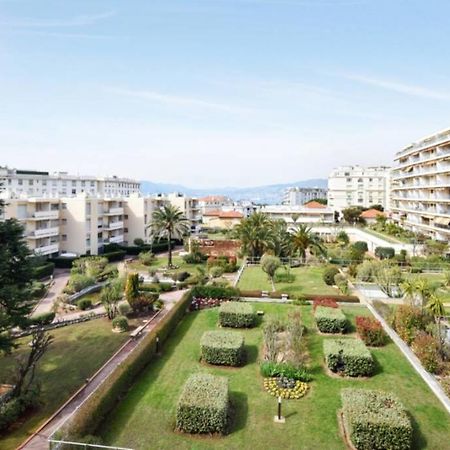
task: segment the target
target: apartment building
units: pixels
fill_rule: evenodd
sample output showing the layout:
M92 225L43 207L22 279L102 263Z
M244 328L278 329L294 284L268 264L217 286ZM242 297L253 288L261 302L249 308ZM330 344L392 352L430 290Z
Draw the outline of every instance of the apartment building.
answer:
M398 152L395 157L395 165L392 176L392 186L391 203L392 219L399 224L415 232L422 233L434 239L448 242L450 237L450 128L411 144Z
M283 205L297 206L305 204L313 200L327 198L327 189L321 188L310 188L294 187L290 187L284 191L283 198Z
M180 209L184 216L188 219L190 224L191 230L197 230L200 228L202 221L202 216L200 204L198 199L194 197L187 196L181 193L172 193L167 195L167 200L174 206Z
M210 211L214 211L221 210L224 206L233 206L233 201L228 197L220 195L209 195L211 196L206 196L198 199L198 203L202 213L203 214Z
M65 172L50 173L43 171L35 171L14 169L10 169L6 167L0 167L0 183L9 196L15 196L19 197L25 195L29 197L70 197L85 193L91 196L114 197L126 197L134 193L140 193L140 183L135 180L113 176L111 177L100 177L71 175Z
M259 211L268 215L271 219L282 220L291 225L296 224L332 224L335 222L334 215L334 210L326 206L314 201L312 201L305 205L301 206L275 205L264 206Z
M330 174L328 178L328 206L334 211L341 211L350 206L357 206L368 207L375 204L379 204L388 210L390 206L390 177L391 169L385 166L363 167L357 166L344 166L334 169Z

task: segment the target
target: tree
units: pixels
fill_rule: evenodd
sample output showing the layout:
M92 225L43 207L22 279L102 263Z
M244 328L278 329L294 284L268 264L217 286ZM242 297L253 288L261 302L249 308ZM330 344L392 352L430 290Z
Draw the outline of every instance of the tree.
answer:
M271 282L272 286L272 290L275 291L275 288L273 279L278 268L282 265L280 260L278 257L270 255L264 255L262 259L261 260L261 267L263 271L267 274Z
M425 241L424 246L424 250L426 254L426 255L431 256L437 255L442 257L447 249L448 249L448 243L440 241L430 239Z
M103 288L100 295L100 299L107 313L108 319L113 320L119 313L118 304L122 298L123 294L123 282L120 278L112 282L108 285Z
M304 263L306 260L307 251L313 249L324 256L325 250L319 237L316 233L312 232L311 228L303 224L301 224L295 231L292 236L292 245L293 253L298 254Z
M133 242L135 246L141 247L144 246L144 240L141 238L135 238Z
M351 224L360 224L364 225L365 224L365 220L361 215L361 214L364 210L364 208L359 206L354 206L346 208L342 212L345 221Z
M234 228L234 236L241 241L241 248L243 254L256 259L260 258L270 247L273 240L273 223L264 213L257 212L244 219Z
M402 272L398 266L387 263L387 261L381 261L375 263L375 272L374 274L376 282L382 291L390 298L397 297L401 294L399 288L402 282L403 278Z
M289 233L286 222L282 220L278 220L271 223L271 232L270 241L268 245L270 250L275 256L282 257L286 257L290 256L291 252L291 239L292 235Z
M381 212L384 212L384 207L380 204L374 204L370 206L369 209L373 209L377 210Z
M350 239L348 235L345 231L341 230L337 235L336 237L336 241L343 247L348 245L350 241Z
M442 352L441 323L441 318L446 314L442 298L435 294L431 294L428 300L426 307L432 314L435 320L437 326L439 350Z
M8 353L15 347L14 342L10 335L10 330L17 326L22 327L27 324L27 317L30 313L32 309L33 303L31 292L31 282L32 270L29 250L24 239L24 229L20 223L14 219L9 219L4 221L0 222L0 352Z
M155 211L152 215L152 220L149 227L151 231L151 235L157 239L166 238L168 242L168 268L173 268L172 259L172 239L176 238L180 239L189 232L189 228L188 221L179 208L175 207L172 205L165 205L160 209Z
M130 302L131 301L139 296L139 274L137 273L130 273L127 277L125 289L125 296L126 300L130 303L130 306L132 306Z

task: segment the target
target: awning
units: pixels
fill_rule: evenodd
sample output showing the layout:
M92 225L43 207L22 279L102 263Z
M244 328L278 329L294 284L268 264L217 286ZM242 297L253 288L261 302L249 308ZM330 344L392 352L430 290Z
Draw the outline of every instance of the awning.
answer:
M438 217L439 218L435 218L434 223L438 225L449 226L450 224L450 218Z

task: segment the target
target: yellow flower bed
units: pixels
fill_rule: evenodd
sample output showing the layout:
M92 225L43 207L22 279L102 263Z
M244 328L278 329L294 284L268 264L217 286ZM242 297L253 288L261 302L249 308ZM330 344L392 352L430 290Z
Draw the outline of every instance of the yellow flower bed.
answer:
M299 399L303 397L306 393L308 389L308 384L297 380L294 388L283 388L279 387L277 381L279 380L276 378L264 378L264 389L268 392L273 396L277 397L281 397L284 399Z

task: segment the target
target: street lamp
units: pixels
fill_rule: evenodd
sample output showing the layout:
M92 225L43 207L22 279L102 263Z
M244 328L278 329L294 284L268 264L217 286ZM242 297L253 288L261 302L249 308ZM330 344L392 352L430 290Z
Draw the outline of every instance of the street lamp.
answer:
M278 398L278 411L276 416L274 416L274 422L277 423L285 423L285 417L282 416L281 411L281 405L282 399L280 395Z

